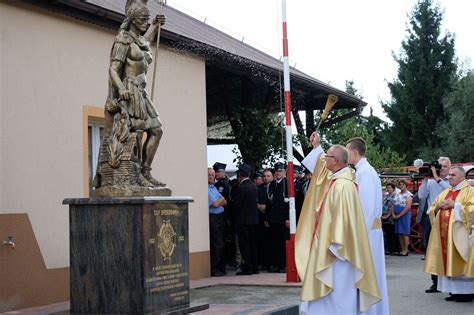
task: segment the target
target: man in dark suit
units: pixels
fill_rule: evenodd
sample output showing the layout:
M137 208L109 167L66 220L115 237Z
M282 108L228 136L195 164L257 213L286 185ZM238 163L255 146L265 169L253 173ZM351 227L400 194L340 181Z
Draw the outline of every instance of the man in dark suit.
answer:
M268 271L275 272L284 273L286 266L286 242L289 238L289 210L288 187L285 164L280 162L275 164L275 180L269 185L269 196L270 200L268 212L272 244L273 262L273 268Z
M239 185L231 190L231 199L233 202L235 213L235 220L238 238L238 243L242 258L241 271L237 272L236 275L250 275L259 273L257 251L255 233L255 228L258 223L257 196L257 187L249 178L251 167L246 164L241 164L238 169L237 176Z
M256 229L257 246L258 258L258 262L261 270L269 270L271 265L271 250L270 246L271 242L270 230L268 222L267 210L267 206L269 202L268 190L270 184L274 178L272 169L265 169L263 172L263 182L265 183L259 186L257 184L258 196L257 207L259 211L259 223Z

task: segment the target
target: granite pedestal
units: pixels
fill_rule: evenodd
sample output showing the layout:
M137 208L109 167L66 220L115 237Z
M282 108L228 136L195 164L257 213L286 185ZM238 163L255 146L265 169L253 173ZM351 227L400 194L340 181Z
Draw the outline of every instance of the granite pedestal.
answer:
M188 203L193 201L191 197L172 197L94 198L85 198L65 199L62 204L69 204L70 236L70 289L71 313L150 313L155 314L175 312L190 312L189 287L189 245L188 222Z

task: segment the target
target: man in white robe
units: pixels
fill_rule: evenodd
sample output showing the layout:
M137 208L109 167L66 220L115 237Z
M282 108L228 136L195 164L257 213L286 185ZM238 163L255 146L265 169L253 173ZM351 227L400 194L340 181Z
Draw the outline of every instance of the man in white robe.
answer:
M359 193L365 218L372 255L377 276L377 280L381 296L381 301L373 306L366 314L382 315L389 314L389 304L386 275L384 241L381 221L382 209L382 186L380 178L374 168L370 165L365 156L367 147L365 141L361 138L354 138L347 141L346 147L349 152L349 164L355 165L356 171L356 180L359 186Z

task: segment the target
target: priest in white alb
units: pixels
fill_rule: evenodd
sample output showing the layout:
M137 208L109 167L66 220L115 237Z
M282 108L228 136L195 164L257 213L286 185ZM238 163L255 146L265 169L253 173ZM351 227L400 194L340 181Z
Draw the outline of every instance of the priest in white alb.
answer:
M300 313L305 314L355 314L366 311L374 304L380 301L380 297L363 212L357 190L354 171L347 166L348 158L348 153L345 147L338 145L331 147L325 156L320 146L315 149L319 152L317 160L309 169L314 170L302 210L296 233L296 262L299 275L303 283L302 287Z
M352 138L345 143L349 153L349 164L355 165L356 173L356 180L359 188L358 192L360 197L364 214L374 265L376 272L378 285L381 296L381 301L373 306L363 314L380 315L386 315L390 314L386 275L385 256L384 242L381 219L382 211L382 186L381 181L376 171L370 164L365 156L367 148L366 142L361 138Z

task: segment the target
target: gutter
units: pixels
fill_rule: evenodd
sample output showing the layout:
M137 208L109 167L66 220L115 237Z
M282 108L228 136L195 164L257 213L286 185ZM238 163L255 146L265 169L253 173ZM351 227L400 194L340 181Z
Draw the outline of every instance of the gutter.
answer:
M115 31L125 18L124 14L106 9L94 4L79 0L22 0L24 2L56 12L90 23L105 27ZM185 50L198 54L204 57L222 57L223 54L232 57L227 62L234 62L239 65L238 60L242 60L249 65L256 65L264 71L277 76L281 75L280 69L237 55L205 43L163 29L161 38L167 42L171 46L180 47ZM303 73L305 75L300 74L301 70L292 69L290 76L295 82L297 86L306 85L309 90L318 89L324 93L338 95L341 101L345 101L352 104L357 104L358 110L368 104L353 95L333 87L310 76ZM199 52L199 46L204 48ZM177 42L177 46L172 44ZM192 44L197 42L199 45ZM191 43L188 47L187 43Z

